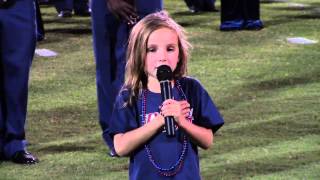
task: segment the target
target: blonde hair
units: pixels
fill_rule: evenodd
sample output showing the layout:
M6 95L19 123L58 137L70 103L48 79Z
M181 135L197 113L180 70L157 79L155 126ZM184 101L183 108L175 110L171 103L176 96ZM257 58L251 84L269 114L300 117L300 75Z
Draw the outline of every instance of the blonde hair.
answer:
M163 28L167 28L172 30L177 33L178 38L179 56L179 60L176 68L173 73L174 79L180 78L186 75L187 71L187 60L188 58L190 45L185 35L184 29L171 18L166 11L160 11L146 16L134 26L130 34L127 51L127 62L125 72L125 80L124 85L122 89L126 89L130 91L128 102L131 105L134 99L136 99L143 88L147 88L147 80L148 78L145 72L145 61L147 50L147 45L150 34L156 30Z

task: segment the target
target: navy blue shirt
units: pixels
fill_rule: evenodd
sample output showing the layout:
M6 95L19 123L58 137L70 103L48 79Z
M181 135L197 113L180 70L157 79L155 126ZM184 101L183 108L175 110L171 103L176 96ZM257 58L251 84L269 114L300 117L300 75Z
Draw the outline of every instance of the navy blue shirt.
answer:
M187 147L185 155L183 157L183 162L180 167L175 168L178 173L170 177L163 176L152 163L144 145L138 148L133 152L131 154L130 159L129 176L131 180L152 179L165 179L186 180L190 179L194 180L201 179L200 174L199 162L197 146L191 142L187 137ZM175 100L183 100L185 95L191 106L191 110L188 119L193 123L200 126L211 129L214 133L222 126L224 122L216 107L207 92L198 81L189 77L185 77L178 80L181 88L178 88L177 83L173 89L173 96ZM153 120L155 116L159 115L159 107L162 103L161 94L146 90L146 109L145 118L142 118L142 94L133 105L124 106L123 103L128 100L128 91L124 91L118 96L112 117L110 123L110 127L109 131L112 138L115 134L124 133L137 128ZM185 133L176 127L176 137L167 137L164 129L160 129L156 135L155 135L146 143L151 151L152 158L157 166L166 169L172 167L178 160L184 148L183 147Z

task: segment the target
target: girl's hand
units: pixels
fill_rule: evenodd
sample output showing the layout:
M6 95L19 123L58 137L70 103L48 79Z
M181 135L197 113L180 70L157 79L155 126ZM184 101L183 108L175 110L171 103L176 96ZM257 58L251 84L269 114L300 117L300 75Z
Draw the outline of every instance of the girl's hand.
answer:
M187 119L185 118L189 115L190 109L190 104L186 101L177 101L172 99L168 99L163 102L161 109L161 115L164 117L169 116L173 116L178 126L179 126L181 121Z
M186 116L186 119L189 115L190 111L190 104L185 100L181 101L179 101L182 111L182 112L185 118Z
M160 115L162 114L157 114L159 115L155 116L154 122L160 125L158 126L161 127L165 124L164 116Z

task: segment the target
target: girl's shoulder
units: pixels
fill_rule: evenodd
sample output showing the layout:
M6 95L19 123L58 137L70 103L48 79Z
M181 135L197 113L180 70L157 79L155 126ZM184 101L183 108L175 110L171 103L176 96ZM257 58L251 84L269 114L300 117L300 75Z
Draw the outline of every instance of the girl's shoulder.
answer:
M181 85L187 89L199 89L197 88L203 89L203 87L200 81L197 79L193 77L188 76L184 76L186 77L183 77L178 80Z

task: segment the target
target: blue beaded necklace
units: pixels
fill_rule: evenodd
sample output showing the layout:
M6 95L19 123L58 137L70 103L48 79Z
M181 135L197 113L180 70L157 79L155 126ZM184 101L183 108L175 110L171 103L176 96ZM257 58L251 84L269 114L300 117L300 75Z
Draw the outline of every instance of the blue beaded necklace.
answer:
M188 147L188 143L186 135L183 135L183 147L180 155L177 161L169 168L163 168L158 165L154 159L152 153L151 149L148 144L144 144L146 145L144 146L149 160L156 169L157 169L158 173L164 176L173 176L177 174L181 169L183 165L185 157ZM146 106L147 95L147 91L145 88L142 93L142 123L144 124L146 123L145 119L146 115L146 110L147 104ZM186 96L184 93L178 80L176 82L176 86L179 92L180 96L182 96L182 98L186 100Z

